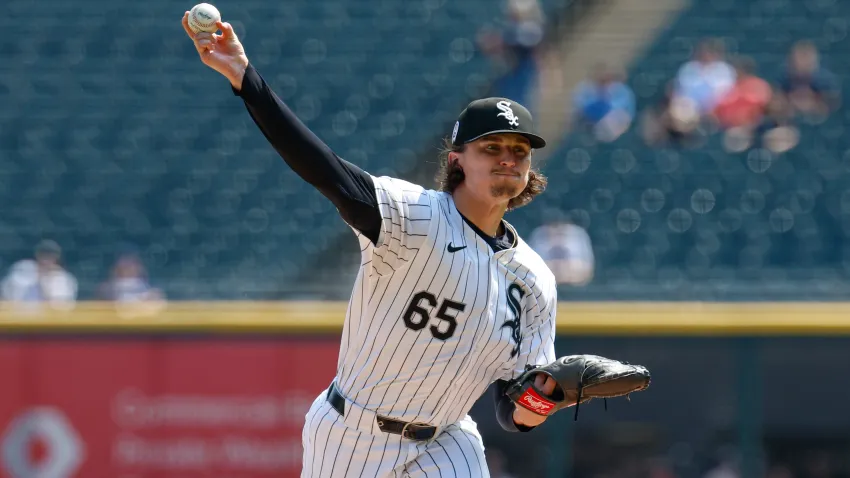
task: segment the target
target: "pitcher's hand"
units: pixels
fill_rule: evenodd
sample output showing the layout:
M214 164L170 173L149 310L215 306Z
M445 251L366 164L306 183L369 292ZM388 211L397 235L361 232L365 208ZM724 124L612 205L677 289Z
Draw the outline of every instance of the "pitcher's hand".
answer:
M194 33L189 26L188 21L189 14L187 10L182 19L182 24L187 34L193 41L195 47L203 63L226 77L237 91L241 89L243 77L249 62L242 45L235 33L232 26L228 23L219 21L217 25L222 34L203 32Z
M532 427L538 426L544 422L547 417L540 415L518 406L513 413L513 419L516 424ZM550 395L554 392L557 382L552 378L542 373L535 376L535 386L539 389L543 391L546 396Z

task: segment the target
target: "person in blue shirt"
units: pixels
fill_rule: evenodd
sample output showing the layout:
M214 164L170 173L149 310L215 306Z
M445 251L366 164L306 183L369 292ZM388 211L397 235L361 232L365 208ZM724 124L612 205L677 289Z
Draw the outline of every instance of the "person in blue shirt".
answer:
M617 74L604 64L600 64L595 67L591 78L580 83L575 90L573 97L574 115L578 127L593 130L596 137L601 141L613 141L629 128L636 113L635 98L632 91Z

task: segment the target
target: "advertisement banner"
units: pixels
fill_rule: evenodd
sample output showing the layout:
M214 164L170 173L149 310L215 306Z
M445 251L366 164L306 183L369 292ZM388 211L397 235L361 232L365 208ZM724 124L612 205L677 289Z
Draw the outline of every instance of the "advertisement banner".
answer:
M68 477L139 478L201 478L297 477L300 473L302 428L305 415L315 397L328 386L335 373L339 338L286 340L229 338L121 337L117 338L26 339L0 342L0 474L3 478Z

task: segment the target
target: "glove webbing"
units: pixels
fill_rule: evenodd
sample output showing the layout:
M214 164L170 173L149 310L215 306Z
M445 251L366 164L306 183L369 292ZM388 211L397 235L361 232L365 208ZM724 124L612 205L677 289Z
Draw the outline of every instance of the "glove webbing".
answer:
M584 374L588 368L586 366L582 373L582 375L579 381L577 393L578 393L577 397L577 401L574 414L574 421L577 421L578 418L579 408L582 398L582 393L584 384L583 383ZM607 398L603 398L604 408L607 413ZM627 400L629 397L627 394Z
M578 390L578 400L575 409L574 417L574 421L577 421L578 417L579 408L582 396L582 385L580 382ZM604 409L607 413L607 398L603 398L604 408Z
M586 365L582 372L581 377L580 377L578 386L577 395L577 401L574 414L574 421L577 421L578 417L579 407L582 399L583 385L584 375L587 369ZM606 407L607 410L607 404Z

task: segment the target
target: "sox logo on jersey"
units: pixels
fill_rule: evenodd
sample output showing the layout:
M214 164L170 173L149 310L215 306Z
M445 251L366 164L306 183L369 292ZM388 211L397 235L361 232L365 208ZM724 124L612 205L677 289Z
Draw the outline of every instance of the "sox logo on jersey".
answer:
M520 303L525 294L521 287L517 284L511 284L508 289L507 299L509 307L513 316L513 320L508 320L503 323L501 327L510 329L512 338L515 345L511 352L511 357L515 357L519 353L522 336L520 320L522 311Z

